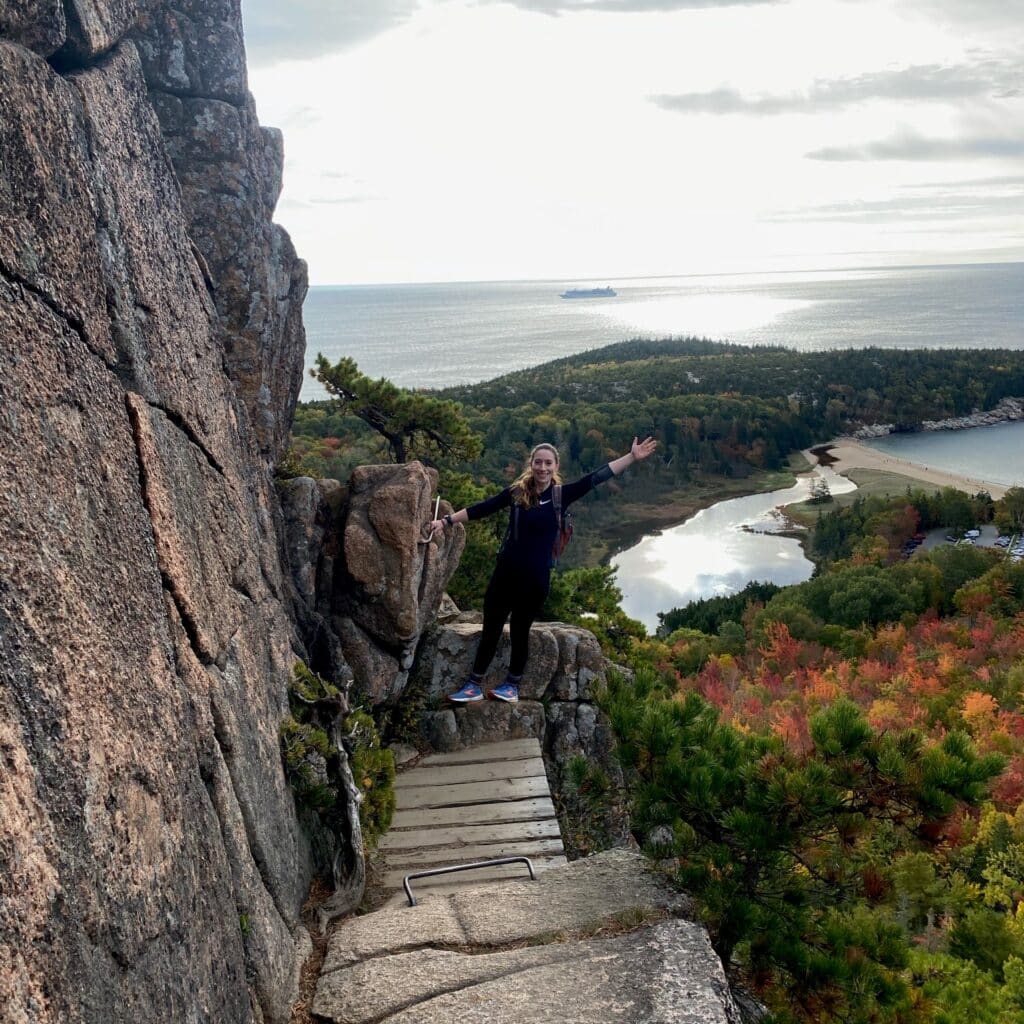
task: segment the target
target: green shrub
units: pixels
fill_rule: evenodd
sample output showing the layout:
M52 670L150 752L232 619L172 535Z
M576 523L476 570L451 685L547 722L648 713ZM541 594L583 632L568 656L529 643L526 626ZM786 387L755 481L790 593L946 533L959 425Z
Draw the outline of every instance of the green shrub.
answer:
M346 798L342 754L347 757L353 780L363 797L359 812L364 844L372 846L389 827L395 806L394 787L395 768L392 751L382 748L380 732L372 716L360 709L346 713L347 702L342 690L320 677L300 661L295 664L289 692L290 713L281 724L280 733L285 771L299 806L323 817L333 816ZM343 748L339 750L331 735L339 735Z

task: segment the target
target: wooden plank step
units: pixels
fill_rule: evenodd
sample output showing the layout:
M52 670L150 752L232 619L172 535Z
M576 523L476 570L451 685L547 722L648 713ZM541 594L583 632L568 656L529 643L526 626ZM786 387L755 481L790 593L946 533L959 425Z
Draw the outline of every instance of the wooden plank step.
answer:
M394 785L396 790L419 786L427 786L490 781L515 778L545 777L544 761L538 757L506 762L478 762L460 765L421 767L400 774L396 777Z
M542 797L497 803L396 810L392 823L392 830L440 826L456 826L476 824L525 821L556 818L551 797L546 794Z
M533 777L523 779L495 780L487 782L417 787L395 790L396 809L432 808L471 804L483 804L504 801L516 801L528 798L546 796L550 791L546 777L538 778Z
M550 838L560 838L559 824L555 818L543 820L427 828L410 830L390 831L379 839L377 848L384 852L407 849L423 849L438 846Z
M425 867L449 865L509 856L545 857L565 855L561 838L555 839L540 839L469 845L458 847L436 847L420 850L391 851L385 858L386 868L396 869L413 865Z
M440 765L447 765L516 759L541 756L540 742L534 738L511 740L478 745L467 749L446 753L435 753L426 755L419 760L417 767Z
M529 872L524 864L512 864L479 869L470 872L458 873L452 876L460 881L465 880L478 882L514 878L522 878L529 879ZM385 873L383 883L386 888L400 888L406 875L413 872L407 870L390 870ZM567 863L567 859L563 856L531 858L538 873L542 870ZM412 882L414 894L419 891L420 886L426 887L428 880L431 887L440 887L437 878Z

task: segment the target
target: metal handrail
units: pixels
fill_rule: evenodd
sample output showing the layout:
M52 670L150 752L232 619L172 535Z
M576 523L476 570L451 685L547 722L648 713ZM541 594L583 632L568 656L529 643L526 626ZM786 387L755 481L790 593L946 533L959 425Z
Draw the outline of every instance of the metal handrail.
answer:
M530 859L524 856L514 856L510 857L499 858L465 864L432 869L408 874L404 877L403 886L409 901L409 906L417 906L410 883L413 880L431 876L447 874L481 868L522 862L526 864L531 880L536 880L535 870Z

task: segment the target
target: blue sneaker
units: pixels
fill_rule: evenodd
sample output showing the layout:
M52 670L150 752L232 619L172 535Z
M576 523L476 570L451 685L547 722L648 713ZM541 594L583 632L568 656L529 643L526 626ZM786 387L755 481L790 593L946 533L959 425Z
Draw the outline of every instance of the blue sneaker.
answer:
M472 682L467 682L460 690L447 696L448 701L459 703L467 703L480 701L484 698L480 686Z
M509 682L505 682L489 692L488 696L493 699L511 703L518 702L518 685Z

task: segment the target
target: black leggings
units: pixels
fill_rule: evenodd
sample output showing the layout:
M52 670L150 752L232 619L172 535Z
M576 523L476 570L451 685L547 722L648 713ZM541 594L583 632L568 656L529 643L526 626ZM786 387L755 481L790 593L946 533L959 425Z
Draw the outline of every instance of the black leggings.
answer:
M522 676L527 660L530 627L543 606L550 585L547 572L542 577L499 560L485 594L483 628L472 671L481 676L485 674L495 653L506 620L510 619L511 654L509 668L509 675Z

